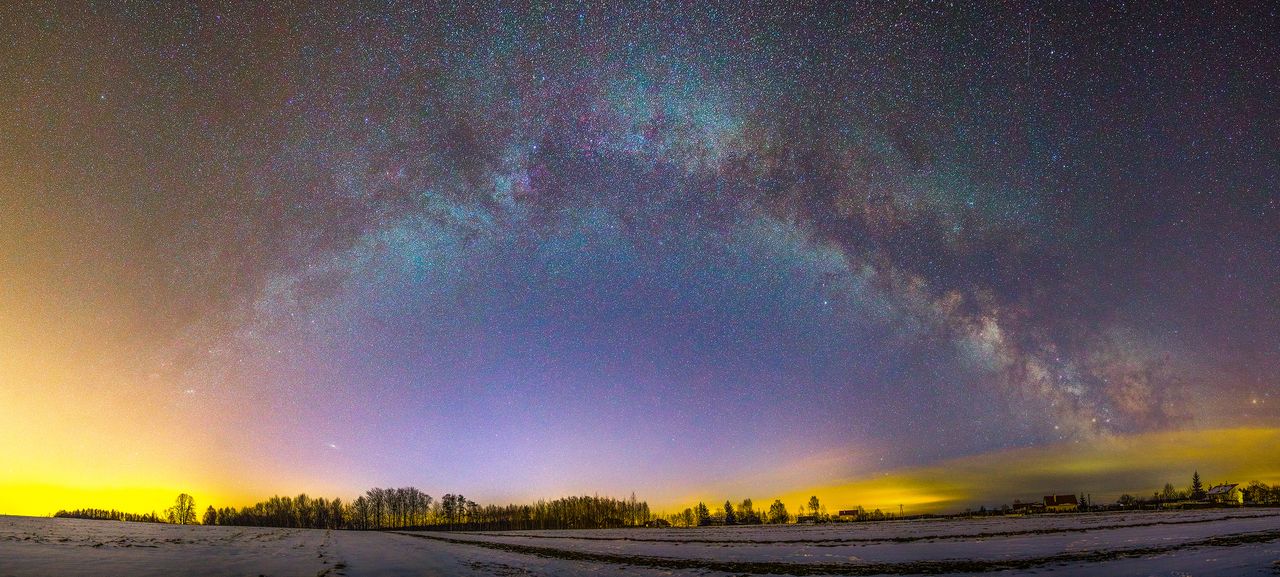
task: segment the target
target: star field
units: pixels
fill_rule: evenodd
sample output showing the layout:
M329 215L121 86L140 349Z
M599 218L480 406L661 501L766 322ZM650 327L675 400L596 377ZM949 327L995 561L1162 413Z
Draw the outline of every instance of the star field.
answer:
M289 491L288 483L346 490L397 482L456 488L497 500L578 492L645 493L662 502L737 483L765 492L1005 450L1177 431L1276 426L1280 359L1280 112L1276 9L1263 3L1210 3L1177 10L1127 3L1092 6L945 3L559 3L310 5L13 4L0 9L0 271L0 377L13 407L78 423L79 450L142 468L196 448L199 475L230 491Z

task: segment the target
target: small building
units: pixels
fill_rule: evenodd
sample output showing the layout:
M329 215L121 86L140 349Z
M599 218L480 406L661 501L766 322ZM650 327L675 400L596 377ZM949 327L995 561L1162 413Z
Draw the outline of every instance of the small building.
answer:
M1044 507L1046 511L1053 512L1073 512L1078 510L1079 504L1076 496L1071 493L1066 495L1054 495L1044 496Z
M1210 503L1221 504L1239 505L1243 504L1243 493L1238 488L1238 484L1223 484L1214 486L1209 489L1206 494L1206 498Z
M643 527L654 528L667 528L671 527L671 523L665 519L657 518L645 522Z
M1043 512L1045 508L1044 504L1039 502L1027 502L1025 503L1015 499L1011 511L1015 514L1023 514Z

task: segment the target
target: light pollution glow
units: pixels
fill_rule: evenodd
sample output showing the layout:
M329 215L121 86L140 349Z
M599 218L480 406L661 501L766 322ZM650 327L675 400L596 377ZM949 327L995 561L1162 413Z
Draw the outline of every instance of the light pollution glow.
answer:
M776 496L705 492L673 501L651 503L656 511L675 512L700 500L715 508L728 499L735 503L750 496L759 508L779 497L793 512L815 494L831 512L863 506L866 510L898 511L899 504L909 514L948 512L1009 504L1015 499L1034 501L1044 494L1087 493L1100 503L1111 503L1123 493L1144 497L1169 482L1180 488L1189 483L1191 471L1199 471L1206 481L1246 483L1255 479L1270 483L1280 480L1280 452L1267 449L1280 445L1280 429L1241 428L1212 430L1163 432L1010 450L949 460L935 465L892 471L830 483L822 483ZM83 484L45 484L26 481L13 470L0 477L0 514L46 515L57 509L90 506L140 512L164 509L180 489L195 494L199 503L218 507L245 505L270 495L251 494L218 482L202 483L190 478L167 486L147 485L148 474L125 477L85 475L70 464L63 471L45 470L40 477L83 479ZM352 498L360 491L340 491L326 496ZM300 482L302 488L316 485Z
M1016 499L1031 503L1048 494L1089 494L1099 503L1111 503L1124 493L1145 498L1168 482L1181 489L1188 487L1193 472L1199 471L1206 483L1245 483L1255 480L1272 483L1280 479L1280 451L1269 450L1280 445L1280 429L1240 429L1157 432L1137 435L1104 437L1085 441L1010 450L952 459L929 466L889 472L843 482L818 484L804 491L789 492L780 497L789 504L806 502L809 495L818 495L831 511L862 506L869 511L878 508L892 513L902 504L909 513L932 513L1005 506Z
M206 504L241 505L273 494L351 496L371 487L409 486L499 503L573 494L640 495L659 509L783 494L793 506L815 492L834 509L851 506L943 511L1068 490L1106 497L1184 481L1194 468L1211 480L1275 480L1280 375L1280 164L1274 161L1278 73L1271 19L1231 5L1159 16L1111 5L1088 9L960 4L908 11L892 3L825 3L791 12L748 3L695 2L670 11L555 3L531 11L470 3L442 12L376 2L307 8L261 3L253 11L194 4L63 10L59 3L0 2L0 513L48 514L59 508L161 509L180 490Z

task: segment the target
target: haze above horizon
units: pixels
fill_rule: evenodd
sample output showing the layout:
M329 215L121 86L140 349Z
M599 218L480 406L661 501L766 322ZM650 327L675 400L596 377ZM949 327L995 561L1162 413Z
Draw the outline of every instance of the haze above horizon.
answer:
M354 495L370 487L411 485L497 503L577 494L640 495L656 506L682 507L702 498L788 498L817 491L841 506L908 503L941 510L1055 491L1119 494L1202 473L1221 481L1280 480L1274 449L1280 430L1280 183L1277 9L1264 3L1225 3L1168 14L1146 6L851 4L838 7L736 3L427 7L378 2L287 7L197 3L112 6L10 3L0 7L0 512L43 514L69 507L161 508L181 489L221 505L243 505L273 494Z

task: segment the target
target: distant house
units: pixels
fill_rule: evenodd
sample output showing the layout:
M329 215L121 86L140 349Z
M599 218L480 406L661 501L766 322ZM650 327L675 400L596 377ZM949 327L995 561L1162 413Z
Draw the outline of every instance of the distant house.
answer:
M645 522L644 525L645 527L654 528L667 528L671 527L671 523L664 519L653 519Z
M1243 504L1243 493L1238 488L1238 484L1223 484L1214 486L1209 489L1206 494L1206 499L1211 503L1236 505Z
M1071 494L1065 495L1054 495L1044 496L1044 507L1046 511L1053 512L1073 512L1078 510L1079 504L1076 496Z
M1017 500L1015 500L1012 506L1012 513L1017 514L1038 513L1044 511L1045 507L1043 503L1037 502L1029 502L1025 503Z

